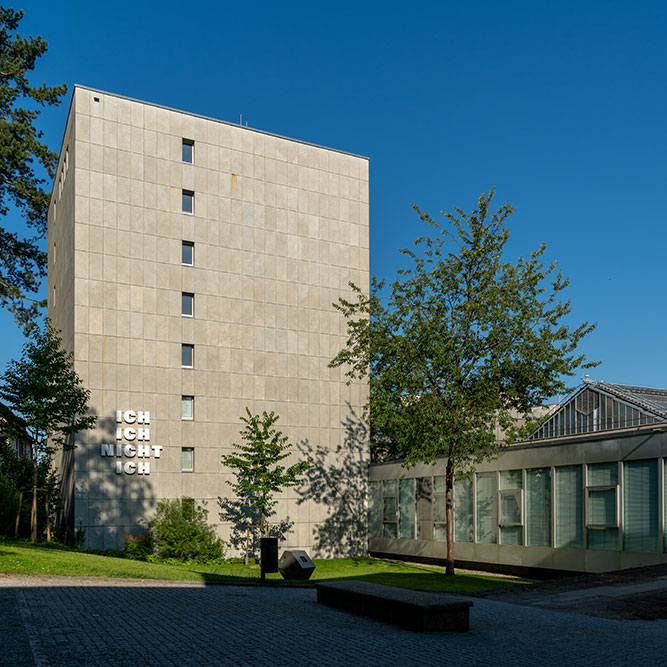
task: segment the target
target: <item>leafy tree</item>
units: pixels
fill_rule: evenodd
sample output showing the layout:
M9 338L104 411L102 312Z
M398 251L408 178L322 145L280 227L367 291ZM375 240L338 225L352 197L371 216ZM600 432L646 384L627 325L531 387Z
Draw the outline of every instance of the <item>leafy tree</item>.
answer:
M224 544L221 539L216 536L214 530L207 522L208 511L200 505L196 505L193 499L189 498L162 500L158 503L155 516L148 523L160 558L174 558L180 561L191 561L207 563L218 561L224 557Z
M300 477L312 464L309 460L299 462L287 467L278 464L289 456L291 447L287 437L273 427L280 417L273 412L254 416L246 406L246 417L241 417L241 421L245 423L245 427L239 432L245 444L232 444L239 452L235 454L222 456L222 464L235 470L236 482L228 481L239 498L250 498L260 513L260 531L265 537L269 537L269 527L267 521L267 511L279 502L274 498L275 493L280 493L283 489L297 485Z
M35 293L46 270L46 254L39 243L46 234L49 194L43 189L53 179L58 158L41 140L43 134L34 127L41 107L58 105L67 88L65 84L50 87L45 84L35 87L30 85L27 74L35 69L36 61L47 51L47 42L40 37L23 38L16 32L23 15L22 11L0 7L0 215L7 216L13 206L19 210L28 228L28 234L21 234L0 225L0 304L11 311L20 325L29 333L37 326L34 322L39 303L27 297L31 305L25 305L24 297L26 293Z
M71 354L62 349L60 338L48 320L46 327L38 331L24 347L21 359L9 362L7 369L0 379L0 397L14 414L23 420L22 426L12 419L7 419L7 431L21 436L24 430L32 440L31 451L32 472L31 542L35 542L37 538L37 497L40 465L45 459L50 461L57 450L74 448L70 438L78 431L94 428L96 417L86 414L90 392L84 388L73 367Z
M504 222L514 210L506 203L494 213L489 212L494 191L480 196L477 208L468 214L459 208L444 213L444 227L414 205L421 219L432 227L436 234L418 237L413 248L400 251L412 259L411 269L402 270L383 296L384 283L374 278L369 297L353 284L357 301L340 300L335 306L348 320L348 345L329 363L333 367L348 365L347 380L369 376L369 411L374 437L380 447L403 457L407 465L419 462L433 463L440 457L446 457L447 574L454 574L453 491L455 478L469 475L475 464L493 457L499 448L493 433L496 423L509 430L517 418L555 394L567 391L562 377L573 375L576 368L594 366L575 352L578 342L595 327L587 322L572 328L565 321L572 308L568 300L559 300L569 281L541 262L546 245L510 264L502 256L509 234Z
M33 482L33 470L31 458L26 457L19 457L8 443L0 439L0 534L14 536L19 505L19 497L20 491L31 487ZM49 502L49 508L47 513L42 502L38 506L38 526L44 526L56 509L56 493L58 482L56 471L51 468L47 459L42 459L38 466L38 488L46 490ZM30 505L24 502L21 506L21 511L19 519L19 535L30 535Z

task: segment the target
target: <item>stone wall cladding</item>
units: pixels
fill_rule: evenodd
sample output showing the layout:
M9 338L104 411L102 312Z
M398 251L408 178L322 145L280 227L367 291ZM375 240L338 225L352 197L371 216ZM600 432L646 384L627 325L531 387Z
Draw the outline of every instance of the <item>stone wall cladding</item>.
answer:
M342 494L353 495L359 507L350 513L352 526L363 510L365 476L357 477L367 460L367 439L360 416L367 392L365 384L346 385L341 370L328 368L328 362L345 343L345 323L331 304L341 296L350 296L348 281L368 288L368 161L364 158L76 86L63 148L69 148L73 207L50 226L54 232L71 236L69 256L58 249L58 264L73 272L72 300L58 299L50 308L58 323L72 321L71 343L77 371L92 393L91 406L100 419L96 430L80 436L74 459L75 526L85 527L90 546L122 547L122 533L137 533L159 499L187 496L207 503L210 519L228 540L232 525L219 516L218 497L231 498L230 473L219 460L237 442L246 405L252 412L274 411L280 415L279 428L317 464L302 487L284 493L276 509L276 520L288 516L293 525L280 546L331 554L345 550L341 535L328 537L321 527L343 508ZM100 456L101 443L116 443L116 410L150 411L150 445L164 446L160 458L150 458L150 475L115 474L115 459ZM181 472L181 447L195 447L194 473ZM181 396L195 396L194 420L181 420ZM181 368L181 344L194 344L194 369ZM194 266L181 265L182 241L194 242ZM194 317L181 316L181 294L194 293ZM194 164L181 162L182 140L194 141ZM182 213L182 191L194 192L194 214ZM325 485L336 477L338 490ZM49 280L60 280L57 268Z

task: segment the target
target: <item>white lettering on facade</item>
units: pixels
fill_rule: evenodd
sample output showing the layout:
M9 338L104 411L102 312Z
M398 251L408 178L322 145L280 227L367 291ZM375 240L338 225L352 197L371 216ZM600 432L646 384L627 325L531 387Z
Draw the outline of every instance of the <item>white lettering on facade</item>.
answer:
M116 410L116 422L121 425L116 428L116 445L109 443L100 443L100 456L104 457L129 458L151 459L151 455L157 459L161 458L161 453L164 447L160 445L138 444L127 444L127 441L138 441L144 443L150 441L150 428L146 425L150 424L150 411ZM141 461L137 462L116 460L115 465L116 474L141 475L150 475L150 461ZM142 424L142 427L136 427L122 426L122 424Z

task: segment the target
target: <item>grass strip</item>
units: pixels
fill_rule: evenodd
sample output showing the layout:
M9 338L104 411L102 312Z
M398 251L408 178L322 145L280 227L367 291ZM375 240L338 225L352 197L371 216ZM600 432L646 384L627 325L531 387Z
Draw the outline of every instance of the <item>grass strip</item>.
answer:
M232 562L216 565L168 564L144 562L121 558L84 553L53 543L40 543L36 545L21 541L5 540L0 542L0 573L6 574L147 579L220 583L234 582L255 583L261 579L259 566L246 566L242 563ZM369 558L315 559L316 568L309 582L356 579L405 588L446 591L467 594L479 593L529 582L474 573L461 573L454 577L446 577L441 569ZM279 573L266 574L267 581L274 583L286 583Z

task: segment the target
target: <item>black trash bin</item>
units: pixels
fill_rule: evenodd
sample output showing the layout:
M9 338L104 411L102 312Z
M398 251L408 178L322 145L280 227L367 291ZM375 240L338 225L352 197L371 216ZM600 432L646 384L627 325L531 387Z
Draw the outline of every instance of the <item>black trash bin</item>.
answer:
M274 537L262 537L260 540L260 555L261 577L264 578L265 573L273 573L278 572L278 539Z

